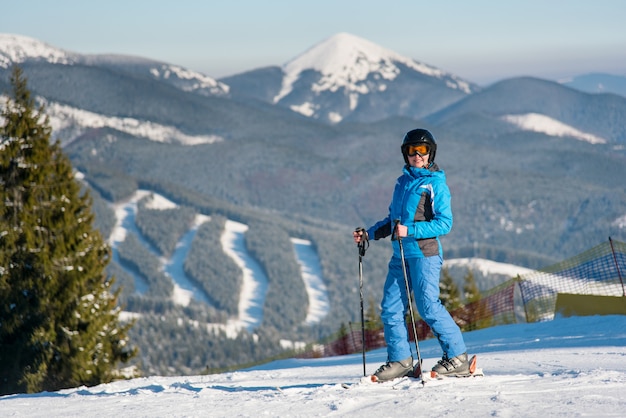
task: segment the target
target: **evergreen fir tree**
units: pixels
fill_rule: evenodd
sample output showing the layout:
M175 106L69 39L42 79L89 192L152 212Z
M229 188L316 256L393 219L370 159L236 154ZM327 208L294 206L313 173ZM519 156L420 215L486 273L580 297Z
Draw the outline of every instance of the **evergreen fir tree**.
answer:
M472 271L469 269L464 279L464 287L463 287L466 306L471 309L471 315L468 319L467 324L462 327L463 331L470 331L484 328L492 324L493 319L488 307L484 302L481 302L482 297Z
M460 290L449 271L446 267L442 271L442 278L440 281L440 299L442 303L447 309L448 311L452 311L463 305L460 294Z
M110 249L92 225L91 200L74 177L69 159L64 155L59 142L50 145L51 129L42 107L36 108L21 69L15 66L11 76L12 94L0 114L0 249L0 394L46 391L111 381L115 376L118 363L128 361L136 352L128 344L126 333L132 324L120 325L118 316L117 299L119 292L112 292L113 278L106 278L105 269L111 257Z
M368 302L368 307L364 314L365 322L365 330L377 330L383 327L382 322L380 315L379 308L379 304L375 302L374 298L370 298Z
M472 271L468 270L464 278L464 287L463 287L465 302L467 304L477 301L481 299L481 294L475 279Z

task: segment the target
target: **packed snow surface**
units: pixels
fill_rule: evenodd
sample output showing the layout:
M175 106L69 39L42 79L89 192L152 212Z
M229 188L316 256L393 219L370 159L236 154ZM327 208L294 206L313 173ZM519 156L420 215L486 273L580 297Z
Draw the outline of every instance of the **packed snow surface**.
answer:
M512 417L567 416L621 417L626 409L626 316L593 316L589 317L559 318L549 322L505 325L463 334L470 353L478 355L478 366L484 370L484 377L429 380L423 386L419 381L407 380L382 384L360 383L363 372L361 353L346 356L315 359L290 359L268 363L257 367L215 375L141 378L90 387L81 387L52 392L0 396L0 410L5 417L242 417L275 416L279 417L358 416L483 417L487 416ZM430 369L441 355L437 342L431 339L419 343L425 369ZM381 349L366 354L367 373L371 373L386 360L385 350ZM342 388L343 383L354 384L348 389Z

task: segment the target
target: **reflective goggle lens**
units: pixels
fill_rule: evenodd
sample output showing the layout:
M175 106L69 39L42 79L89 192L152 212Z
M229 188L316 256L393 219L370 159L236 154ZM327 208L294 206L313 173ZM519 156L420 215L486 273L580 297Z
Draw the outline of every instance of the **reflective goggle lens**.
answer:
M430 148L428 145L424 144L420 144L418 145L410 145L407 149L407 154L412 157L416 155L416 154L422 156L426 155L430 153Z

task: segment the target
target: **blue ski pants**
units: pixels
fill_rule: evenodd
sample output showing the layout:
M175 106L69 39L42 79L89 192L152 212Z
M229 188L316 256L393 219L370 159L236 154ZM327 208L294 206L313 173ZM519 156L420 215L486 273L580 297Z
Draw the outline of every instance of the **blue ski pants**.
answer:
M451 358L466 352L466 347L460 329L439 299L439 287L440 273L443 261L440 255L423 258L409 258L405 260L410 289L413 293L419 314L430 327L439 342L444 354ZM395 256L390 259L388 274L386 279L381 307L381 318L384 325L384 334L387 347L388 361L401 361L412 355L405 318L408 308L408 300L401 258Z

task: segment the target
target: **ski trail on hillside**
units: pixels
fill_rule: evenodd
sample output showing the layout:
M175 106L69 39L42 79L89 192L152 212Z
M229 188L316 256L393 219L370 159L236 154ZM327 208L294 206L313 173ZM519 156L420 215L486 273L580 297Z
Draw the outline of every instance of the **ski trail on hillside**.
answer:
M138 210L137 202L150 193L144 190L137 190L130 198L123 201L114 203L111 206L115 214L116 222L108 241L112 249L113 257L117 264L133 277L136 292L140 294L145 294L148 289L148 282L140 275L130 270L125 268L121 261L118 248L121 243L125 241L126 237L129 233L135 234L141 242L153 251L149 243L146 242L139 230L135 222L135 218Z
M178 207L178 205L159 194L148 190L138 190L128 199L111 205L116 215L116 223L109 238L113 253L113 259L133 277L136 291L143 295L148 289L148 283L141 275L124 268L120 261L118 247L126 238L128 234L134 234L143 246L158 257L162 270L175 283L171 300L182 306L188 306L192 299L212 306L207 294L186 276L184 269L184 265L194 237L200 225L211 220L208 216L197 214L192 226L179 241L173 254L168 258L161 255L141 233L135 222L138 209L138 202L148 196L152 199L146 203L146 208L160 210ZM237 330L244 328L251 331L262 324L264 304L269 282L262 267L248 252L245 243L245 233L248 229L247 225L227 219L220 241L225 254L231 257L242 271L243 278L238 309L238 318L229 320L225 328L229 331L229 335L236 335ZM317 254L310 241L291 238L300 268L309 303L305 324L313 324L322 320L331 309L326 286L323 281L321 265Z
M330 309L330 304L325 283L322 278L322 269L318 254L313 247L310 241L296 238L291 238L295 250L298 263L300 264L302 277L308 295L309 305L307 315L305 322L309 324L320 322L328 313Z
M169 259L161 258L161 262L164 267L165 273L171 277L175 283L173 294L174 303L184 306L188 306L192 298L211 307L212 305L205 292L198 287L195 283L188 278L184 270L184 263L186 259L192 243L199 227L205 222L211 221L209 216L197 214L194 220L193 226L179 241L173 254Z
M109 243L112 249L114 261L133 277L136 291L140 294L144 294L148 289L148 284L142 276L124 267L120 260L118 247L126 238L129 233L133 234L137 237L141 244L158 258L162 269L173 282L174 286L172 300L179 305L188 306L192 298L211 306L212 305L205 292L198 288L186 275L183 267L194 236L199 226L211 218L203 215L197 215L193 226L181 239L177 244L174 254L168 259L159 254L158 250L143 236L136 223L136 217L138 209L138 202L149 195L152 199L145 204L148 209L161 210L178 207L178 205L163 196L148 190L139 189L130 198L111 205L115 213L116 223L109 238Z
M220 239L224 251L239 267L242 271L243 277L238 310L239 314L237 319L229 320L229 325L238 328L245 328L249 330L259 327L262 322L263 316L263 307L268 287L268 279L263 270L256 260L251 257L246 248L245 243L245 233L248 229L247 225L235 221L227 220L225 224L225 229Z

